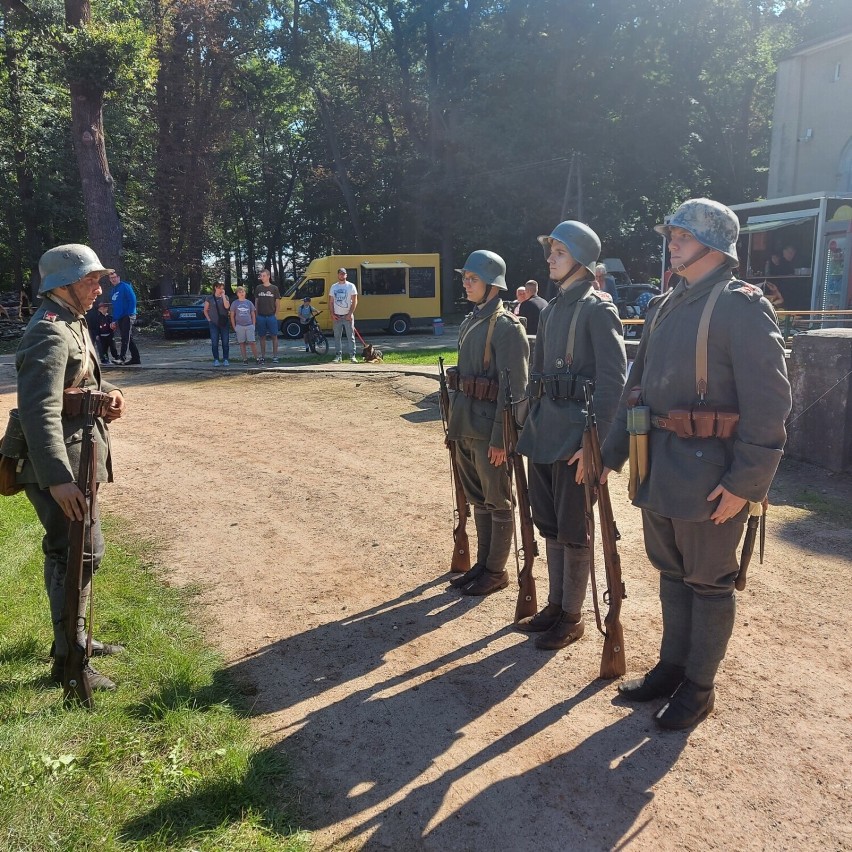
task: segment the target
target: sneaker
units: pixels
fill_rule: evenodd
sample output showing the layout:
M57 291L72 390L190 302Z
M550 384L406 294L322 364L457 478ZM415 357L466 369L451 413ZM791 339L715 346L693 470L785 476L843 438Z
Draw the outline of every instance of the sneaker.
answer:
M353 363L358 363L358 360L356 356L352 356L350 359L350 362Z
M222 365L225 366L230 366L230 363L228 359L224 359L222 362Z
M264 357L260 357L257 359L257 363L259 364L263 364L265 363L265 359Z
M333 363L341 363L342 361L342 356L338 354L333 360Z
M214 367L216 367L220 366L220 363L218 359L214 359L213 364Z
M114 365L122 365L123 363L122 359L118 357L110 357L110 363Z

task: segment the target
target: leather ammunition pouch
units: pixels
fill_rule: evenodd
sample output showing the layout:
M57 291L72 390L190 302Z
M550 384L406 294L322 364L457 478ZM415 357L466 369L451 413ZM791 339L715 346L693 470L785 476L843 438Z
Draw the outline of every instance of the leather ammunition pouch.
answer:
M448 388L459 392L478 401L496 402L499 394L499 380L481 376L464 376L460 375L457 368L451 367L446 370L446 380Z
M63 404L62 411L63 415L71 417L80 415L84 413L84 396L87 392L84 388L72 387L63 390ZM108 394L97 391L87 391L92 395L94 407L94 414L98 417L106 417L109 411L113 400Z
M672 410L666 415L651 415L651 427L673 432L680 438L716 438L725 439L733 437L736 433L739 415L736 411L720 409L713 409L699 406L691 409L682 409Z
M529 396L533 401L545 396L554 401L567 400L573 400L585 403L584 387L586 383L591 383L594 389L594 381L590 378L570 372L551 374L532 373L530 379L530 389Z

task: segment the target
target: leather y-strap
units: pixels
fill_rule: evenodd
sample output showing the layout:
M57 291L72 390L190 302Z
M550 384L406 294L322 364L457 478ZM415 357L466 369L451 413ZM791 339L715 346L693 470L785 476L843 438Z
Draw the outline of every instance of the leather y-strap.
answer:
M579 317L584 307L589 301L588 296L591 289L578 300L576 308L574 312L570 326L566 345L565 362L569 368L572 366L574 358L573 353Z
M499 316L503 312L502 308L497 308L490 319L485 343L485 347L483 357L483 374L486 374L490 365L491 357L491 342L496 322Z
M695 363L696 367L696 389L700 404L704 403L708 387L708 349L709 325L714 308L722 292L730 282L730 279L724 279L713 286L702 312L699 324L696 345Z

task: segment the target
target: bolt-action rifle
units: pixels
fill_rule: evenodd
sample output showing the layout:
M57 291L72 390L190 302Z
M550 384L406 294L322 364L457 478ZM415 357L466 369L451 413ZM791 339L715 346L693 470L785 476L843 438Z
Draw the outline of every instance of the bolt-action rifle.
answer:
M513 529L516 539L516 563L518 567L517 579L519 588L515 614L515 623L524 618L535 616L537 609L536 586L533 571L535 557L538 556L538 547L535 536L528 491L527 479L522 456L517 452L518 432L514 410L509 373L508 369L504 372L505 402L503 414L503 434L507 465L510 481L514 478L515 502L520 521L521 547L517 548L517 535L513 518ZM518 565L521 554L523 558L523 566Z
M601 661L600 678L611 679L625 674L626 670L622 625L620 621L621 603L626 596L617 546L618 535L613 515L607 484L600 481L603 470L600 447L593 402L593 384L586 381L584 388L586 407L586 420L583 438L583 454L586 525L589 543L594 606L597 626L604 637L604 644ZM595 497L597 502L606 576L606 590L603 596L604 603L609 607L602 625L600 614L594 570L594 532L595 526L594 509Z
M82 442L77 484L85 496L86 510L83 520L71 520L69 527L69 547L65 583L65 595L63 621L66 640L68 647L62 680L64 701L78 703L87 709L94 709L92 689L85 671L91 651L91 625L85 646L78 641L77 630L81 592L85 581L84 575L85 541L87 532L90 538L87 558L92 559L91 525L96 517L97 475L97 451L95 439L95 419L102 393L82 389L80 396L81 413L85 415L84 437Z
M448 426L450 411L449 395L444 368L443 358L439 358L439 400L446 445L448 449L454 489L454 525L453 534L454 546L450 569L454 573L466 573L470 568L470 556L468 535L466 529L467 521L470 516L470 508L460 480L456 456L456 447L455 442L448 439Z

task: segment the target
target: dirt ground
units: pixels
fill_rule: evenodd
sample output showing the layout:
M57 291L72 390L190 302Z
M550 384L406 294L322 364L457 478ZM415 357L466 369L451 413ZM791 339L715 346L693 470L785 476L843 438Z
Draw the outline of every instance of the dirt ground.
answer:
M149 369L119 373L129 402L128 416L112 429L118 482L103 490L103 508L124 518L142 539L157 541L163 574L169 584L201 584L197 617L246 694L253 697L256 722L270 748L283 748L295 767L304 827L314 832L317 849L508 851L637 849L852 850L850 783L852 680L847 618L852 605L849 516L851 479L786 461L774 488L765 564L753 562L748 589L738 596L737 627L717 683L717 711L691 733L659 733L651 719L660 702L630 707L616 697L615 683L596 680L602 644L588 596L586 638L560 653L538 652L528 636L512 630L515 587L485 599L464 598L447 586L451 539L451 484L432 378L375 372L365 365L332 373L253 372L234 375ZM661 630L655 576L643 553L639 513L626 503L624 477L610 480L628 596L622 611L629 674L641 673L654 663ZM547 598L546 570L542 560L536 566L540 602ZM0 401L11 405L10 375L4 371Z

